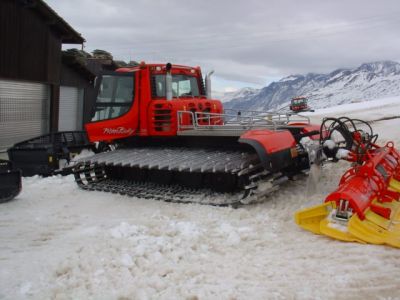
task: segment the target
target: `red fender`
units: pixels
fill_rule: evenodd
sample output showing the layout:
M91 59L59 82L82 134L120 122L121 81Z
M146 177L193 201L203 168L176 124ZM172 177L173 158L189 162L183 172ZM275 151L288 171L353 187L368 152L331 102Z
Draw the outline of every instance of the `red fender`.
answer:
M240 143L248 144L255 149L263 165L267 170L272 171L280 170L292 164L292 160L298 155L296 147L296 142L289 130L281 130L273 131L265 129L261 129L259 130L252 130L248 131L241 136L239 140Z

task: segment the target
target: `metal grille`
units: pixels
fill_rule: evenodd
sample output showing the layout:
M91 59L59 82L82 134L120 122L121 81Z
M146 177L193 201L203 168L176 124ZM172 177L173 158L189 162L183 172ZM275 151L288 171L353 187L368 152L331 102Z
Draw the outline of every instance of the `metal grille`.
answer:
M13 81L9 80L0 80L0 150L4 150L17 142L43 134L48 133L49 127L49 88L46 84Z

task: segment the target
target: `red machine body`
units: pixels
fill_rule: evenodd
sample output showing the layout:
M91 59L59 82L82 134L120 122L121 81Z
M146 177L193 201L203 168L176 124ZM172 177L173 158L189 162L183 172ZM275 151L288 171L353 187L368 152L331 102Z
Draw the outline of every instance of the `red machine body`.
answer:
M110 143L134 137L176 137L180 131L192 126L195 121L199 125L224 125L224 120L217 116L225 113L222 104L219 100L207 99L200 67L190 67L178 65L172 65L167 71L167 66L162 64L147 64L143 62L138 66L130 68L120 68L115 71L103 74L97 81L96 90L98 95L94 108L92 122L85 125L87 133L91 142L103 142ZM297 156L296 145L299 139L295 139L294 135L308 135L319 130L319 127L305 122L288 122L279 130L260 129L244 131L234 141L249 145L257 151L261 160L265 157L273 154L280 158L273 163L277 166L272 169L278 169L291 163L292 158ZM173 80L173 98L167 101L166 94L165 77L167 72L171 73ZM310 137L314 139L318 138L318 133ZM245 120L247 118L238 115ZM266 162L266 166L271 164Z

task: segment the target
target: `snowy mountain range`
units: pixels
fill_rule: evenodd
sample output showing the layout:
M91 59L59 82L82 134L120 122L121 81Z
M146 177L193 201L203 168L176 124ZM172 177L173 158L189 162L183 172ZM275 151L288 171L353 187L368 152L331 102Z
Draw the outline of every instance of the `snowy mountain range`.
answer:
M240 101L244 101L251 98L260 92L260 89L257 89L249 87L247 87L231 92L227 92L223 94L220 98L221 101L224 102L233 101L231 100Z
M321 74L309 73L305 75L291 75L269 85L259 90L250 88L245 88L233 93L227 93L222 98L225 108L232 108L246 110L256 110L258 111L279 108L289 104L291 98L298 96L307 96L309 99L309 105L313 108L323 108L348 103L365 101L390 96L400 96L400 64L392 61L378 61L380 62L365 63L356 68L350 69L339 69L327 74Z

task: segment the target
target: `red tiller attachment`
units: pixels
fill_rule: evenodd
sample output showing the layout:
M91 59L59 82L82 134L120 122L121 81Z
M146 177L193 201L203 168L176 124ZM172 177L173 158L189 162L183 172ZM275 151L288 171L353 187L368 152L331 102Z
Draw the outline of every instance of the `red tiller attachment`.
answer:
M377 244L385 244L400 248L400 154L392 142L387 143L384 147L380 147L373 143L368 144L361 140L356 141L357 147L352 149L346 159L357 163L342 176L338 188L326 197L324 204L297 212L295 218L298 225L317 234L323 234L341 240ZM353 136L354 141L359 134Z
M392 180L399 176L399 170L400 162L399 155L393 146L393 143L389 143L384 147L378 148L369 154L370 159L362 165L353 167L342 176L338 189L330 194L324 202L335 202L338 207L341 201L347 201L350 208L363 220L366 218L364 213L371 205L374 199L381 203L385 203L399 200L400 193L390 188ZM373 205L375 210L379 212L378 205Z

